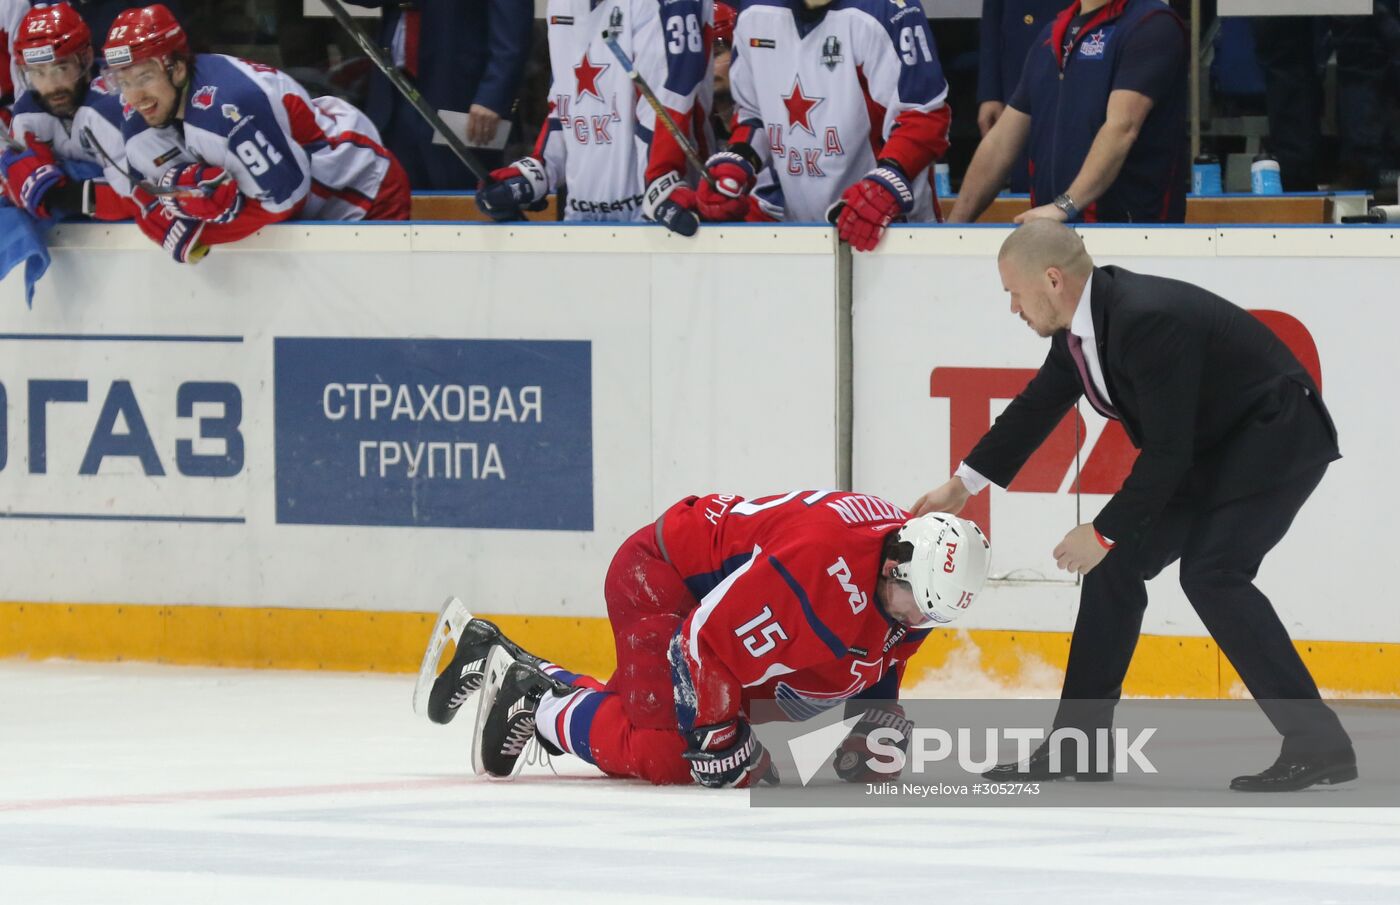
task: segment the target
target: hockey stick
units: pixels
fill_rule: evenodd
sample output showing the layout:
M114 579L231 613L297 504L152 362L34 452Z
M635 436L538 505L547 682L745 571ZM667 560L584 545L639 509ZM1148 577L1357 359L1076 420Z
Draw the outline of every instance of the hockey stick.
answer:
M17 140L2 121L0 121L0 143L4 144L8 149L18 151L26 151L28 147Z
M202 187L181 187L163 188L145 179L138 178L130 171L118 164L106 151L89 127L84 126L81 131L84 141L94 149L110 167L122 174L131 184L156 197L209 197L211 190L232 177L226 170L221 176Z
M452 151L480 182L483 188L495 184L488 171L462 141L423 98L419 92L402 74L354 21L339 0L323 0L324 4L342 28L350 35L379 70L438 134L442 136Z
M687 160L711 188L719 191L692 143L677 125L615 38L607 31L602 34L606 44L654 112L658 120L677 142Z

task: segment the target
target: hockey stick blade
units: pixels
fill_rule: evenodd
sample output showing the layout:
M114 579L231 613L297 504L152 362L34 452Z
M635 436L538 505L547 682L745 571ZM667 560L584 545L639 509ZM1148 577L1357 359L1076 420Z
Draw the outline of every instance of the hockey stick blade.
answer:
M605 31L602 38L629 78L633 82L656 115L657 119L677 143L688 161L712 189L718 190L704 163L690 140L674 121L669 113L613 35Z
M453 595L445 601L437 618L422 659L413 695L413 711L422 716L427 716L427 706L431 690L437 675L442 653L449 641L456 644L467 624L473 617L464 604Z

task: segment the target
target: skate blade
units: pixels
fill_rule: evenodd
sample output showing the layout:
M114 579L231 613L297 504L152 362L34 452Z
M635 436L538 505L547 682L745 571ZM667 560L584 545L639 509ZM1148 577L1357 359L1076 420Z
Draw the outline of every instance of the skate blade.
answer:
M507 671L516 661L502 645L493 645L488 654L484 667L484 675L482 685L477 695L478 701L473 730L471 756L474 773L479 776L489 774L482 759L482 737L487 719L494 705Z
M421 663L413 694L413 709L416 714L426 717L429 696L436 677L442 653L449 641L455 643L459 640L466 625L473 617L466 607L456 596L448 598L443 605L433 629Z

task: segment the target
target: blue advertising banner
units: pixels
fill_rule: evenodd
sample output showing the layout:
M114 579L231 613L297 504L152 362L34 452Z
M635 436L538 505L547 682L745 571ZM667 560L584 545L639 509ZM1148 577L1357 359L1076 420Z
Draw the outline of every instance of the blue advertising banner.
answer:
M590 341L279 338L275 340L275 419L277 522L291 524L400 526L588 531L593 527L591 347Z

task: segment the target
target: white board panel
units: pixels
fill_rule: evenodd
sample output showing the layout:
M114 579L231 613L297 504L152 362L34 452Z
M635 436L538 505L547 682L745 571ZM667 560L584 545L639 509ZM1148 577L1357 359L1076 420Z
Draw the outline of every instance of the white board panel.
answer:
M198 267L176 266L129 227L66 227L56 240L53 265L27 311L17 274L0 290L0 376L7 402L0 480L0 540L23 566L8 570L9 599L429 610L449 591L490 612L601 615L601 580L616 545L680 495L744 483L745 477L815 481L834 472L831 327L834 296L829 229L765 231L784 256L737 253L754 238L712 236L654 255L655 227L621 228L600 251L573 229L547 227L511 241L491 226L394 228L290 225L266 230L246 245L217 249ZM542 430L571 417L583 426L539 441L569 446L560 468L583 468L587 505L562 500L545 469L519 469L539 449L502 446L504 475L470 476L480 431L513 431L512 423L448 421L446 399L478 386L431 370L441 347L461 353L453 361L483 354L527 375L500 385L544 383ZM477 491L520 480L505 506L473 517L527 527L458 526L453 511L429 511L448 477L466 507ZM561 412L547 381L558 380L559 354L587 351L586 399ZM376 480L404 479L416 452L419 467L410 493L382 497L408 514L384 516L371 494ZM381 406L370 418L372 386L408 387L411 407ZM746 386L771 400L776 411L730 405ZM181 415L180 388L193 383L214 400L195 394ZM383 374L355 357L381 354L389 349ZM451 476L443 429L459 444ZM760 428L776 422L788 436L776 443ZM754 297L734 292L739 282L761 287ZM229 441L242 447L236 462L224 457ZM391 463L381 442L404 446ZM757 353L737 368L735 358L750 347ZM345 415L358 397L364 418ZM569 528L540 527L557 515Z
M1387 415L1386 389L1393 381L1393 338L1400 329L1400 312L1387 302L1400 278L1400 256L1383 256L1389 233L1330 229L1151 230L1086 228L1086 243L1098 262L1194 282L1246 308L1281 312L1296 321L1295 332L1316 344L1325 398L1337 424L1344 458L1333 465L1284 542L1266 559L1259 581L1295 637L1360 641L1400 637L1400 610L1374 601L1390 598L1385 572L1395 534L1388 514L1400 500L1392 480L1393 449L1400 448L1400 423ZM985 425L1004 402L981 400L969 387L1007 369L1036 369L1048 347L1011 313L995 268L995 239L1005 234L977 236L978 254L962 254L963 246L937 229L895 236L889 252L855 257L855 484L907 503L949 475L951 434L959 422L950 399L930 390L934 373L961 368L977 425ZM1062 449L1054 467L1067 473L1057 490L991 490L990 519L994 549L993 574L1042 579L1051 549L1075 522L1091 520L1122 480L1103 423L1086 410L1081 456L1086 492L1073 493L1074 463ZM1073 623L1077 594L1073 586L1012 582L989 589L968 621L972 627L1068 630ZM1143 625L1147 632L1205 634L1170 570L1151 583L1152 602Z

